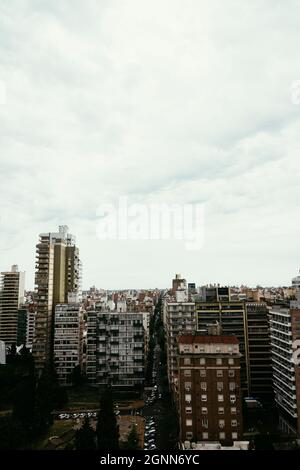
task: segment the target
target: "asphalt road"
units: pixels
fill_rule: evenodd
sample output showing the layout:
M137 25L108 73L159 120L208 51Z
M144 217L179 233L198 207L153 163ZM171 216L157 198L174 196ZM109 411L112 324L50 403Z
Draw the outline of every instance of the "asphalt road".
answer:
M140 410L142 416L153 416L156 426L157 431L155 435L157 449L162 450L173 450L177 448L178 436L178 422L177 415L174 409L169 396L168 389L164 384L163 379L163 375L160 363L160 348L156 344L153 371L156 372L157 398L154 403L150 405L145 405L145 407ZM157 397L161 394L161 399Z

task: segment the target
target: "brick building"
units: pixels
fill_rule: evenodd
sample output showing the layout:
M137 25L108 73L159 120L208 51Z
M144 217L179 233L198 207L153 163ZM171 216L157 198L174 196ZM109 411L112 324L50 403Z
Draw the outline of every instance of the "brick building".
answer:
M231 441L240 440L242 433L242 411L240 377L240 361L239 342L235 336L194 334L178 336L179 351L178 358L179 378L178 382L180 429L180 441Z

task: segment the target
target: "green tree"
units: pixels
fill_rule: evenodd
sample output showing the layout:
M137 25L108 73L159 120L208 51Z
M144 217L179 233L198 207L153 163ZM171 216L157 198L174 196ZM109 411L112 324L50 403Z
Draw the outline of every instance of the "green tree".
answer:
M61 408L66 403L68 398L66 391L63 387L60 387L55 369L51 366L45 367L39 380L38 381L36 390L35 411L35 425L38 432L44 430L53 423L52 410Z
M75 446L76 450L91 450L96 449L96 435L94 431L90 425L90 422L88 417L86 417L82 426L79 430L77 430L75 437Z
M137 431L137 427L134 423L133 425L126 441L124 444L124 449L131 450L135 450L139 449L139 437Z
M98 449L105 450L114 450L119 448L119 431L116 416L114 410L111 387L107 387L102 394L100 402L100 410L98 414L97 427L96 431L97 439Z
M14 420L16 420L31 433L34 421L35 395L35 382L34 375L30 374L22 378L18 384L14 392L13 397L13 412L12 416Z

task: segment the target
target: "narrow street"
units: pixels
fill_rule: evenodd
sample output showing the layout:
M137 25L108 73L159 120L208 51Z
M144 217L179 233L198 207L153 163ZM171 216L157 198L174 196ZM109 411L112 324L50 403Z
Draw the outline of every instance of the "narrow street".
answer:
M177 448L178 436L178 424L177 415L172 405L168 389L164 379L163 367L160 361L160 346L156 343L154 354L153 372L154 382L157 385L156 398L153 404L146 405L141 411L141 414L146 417L153 417L156 424L156 428L155 441L157 449L162 450L173 450Z

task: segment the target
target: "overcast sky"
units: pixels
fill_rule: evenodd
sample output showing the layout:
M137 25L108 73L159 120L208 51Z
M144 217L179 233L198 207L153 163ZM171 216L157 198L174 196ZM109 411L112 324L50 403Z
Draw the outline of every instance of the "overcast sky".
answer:
M300 78L299 46L300 42L300 4L299 0L79 0L2 0L0 4L0 215L0 270L6 270L15 263L26 272L26 288L33 288L35 249L39 232L56 231L58 224L67 224L77 239L83 263L83 285L107 288L152 287L167 287L176 271L195 283L288 285L300 266L299 219L300 189L300 107L291 96L292 84ZM128 241L100 240L97 235L99 205L125 195L134 203L200 203L205 205L205 235L203 247L197 251L187 250L183 241Z

